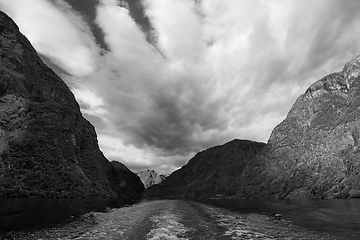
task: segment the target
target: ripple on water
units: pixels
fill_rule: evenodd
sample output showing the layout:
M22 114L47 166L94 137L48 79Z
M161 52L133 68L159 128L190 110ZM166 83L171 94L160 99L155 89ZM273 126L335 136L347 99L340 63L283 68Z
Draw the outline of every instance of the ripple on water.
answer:
M198 205L205 210L213 221L217 222L217 224L225 229L221 239L252 239L256 240L258 239L265 240L272 239L295 240L308 240L310 239L323 240L338 239L327 234L318 234L314 232L306 230L297 226L286 220L278 220L264 214L253 213L247 214L241 214L224 209L202 204Z
M224 227L227 229L224 235L229 237L232 239L259 239L263 240L274 239L273 237L258 231L255 226L251 226L251 225L247 223L246 218L242 218L241 216L234 216L221 214L217 214L217 220L216 220L220 226Z
M179 239L184 240L189 238L185 238L186 232L191 231L191 229L187 228L181 223L180 224L181 219L182 219L180 215L172 213L169 209L151 217L150 219L153 223L153 227L150 230L146 237L147 237L148 240L173 239Z

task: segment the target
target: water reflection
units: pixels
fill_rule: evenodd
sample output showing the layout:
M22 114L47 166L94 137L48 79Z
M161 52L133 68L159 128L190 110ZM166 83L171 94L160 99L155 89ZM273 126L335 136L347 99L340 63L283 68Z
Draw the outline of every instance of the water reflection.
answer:
M0 231L19 230L23 230L36 227L38 228L50 226L68 221L75 221L76 219L84 214L92 211L97 212L105 212L112 208L118 208L126 205L126 202L119 200L108 200L108 201L96 199L26 199L11 198L7 199L0 199Z

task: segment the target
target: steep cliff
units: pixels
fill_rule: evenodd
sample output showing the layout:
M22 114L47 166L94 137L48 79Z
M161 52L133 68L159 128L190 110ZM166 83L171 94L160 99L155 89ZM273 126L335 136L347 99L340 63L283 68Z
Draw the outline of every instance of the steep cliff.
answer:
M127 190L122 188L121 181L123 177L119 175L111 164L103 155L98 146L96 133L93 126L82 117L79 107L73 95L65 83L49 68L43 63L30 43L20 32L15 23L4 13L0 11L0 197L51 197L62 198L66 197L79 198L129 198Z
M233 140L223 145L210 148L199 153L194 157L184 166L180 169L174 172L164 181L160 184L152 186L145 191L145 196L149 198L167 197L176 198L188 198L231 197L236 194L242 183L238 181L239 176L243 170L252 159L266 144L244 140Z
M254 165L249 165L240 179L245 184L237 196L257 198L261 197L282 198L337 198L360 197L360 154L359 150L360 132L360 55L358 57L346 64L341 72L331 74L321 79L309 87L305 93L299 97L282 123L275 127L268 141L266 148L255 158Z
M153 185L158 184L159 184L166 179L166 176L161 174L159 174L153 170L145 170L138 173L137 174L140 178L145 188L146 189Z

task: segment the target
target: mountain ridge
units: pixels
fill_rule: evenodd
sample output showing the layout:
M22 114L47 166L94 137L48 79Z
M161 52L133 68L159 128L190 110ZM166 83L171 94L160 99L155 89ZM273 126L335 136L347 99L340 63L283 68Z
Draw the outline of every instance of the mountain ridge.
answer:
M222 145L215 146L197 153L190 161L180 169L174 172L164 181L158 185L154 185L147 189L143 195L147 198L159 198L163 197L170 198L195 198L218 197L218 196L229 197L234 195L238 186L236 180L238 172L243 170L249 160L251 161L255 154L261 150L266 144L247 140L241 140L235 139Z

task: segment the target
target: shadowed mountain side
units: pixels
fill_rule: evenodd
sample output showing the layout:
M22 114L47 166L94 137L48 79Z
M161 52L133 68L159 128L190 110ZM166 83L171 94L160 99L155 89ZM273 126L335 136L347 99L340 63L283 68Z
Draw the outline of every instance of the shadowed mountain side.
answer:
M248 163L266 144L244 140L233 140L223 145L210 148L199 153L194 157L184 166L170 175L165 181L157 185L153 185L145 191L145 197L152 198L164 197L175 198L200 198L219 197L219 195L226 197L230 197L236 194L241 184L238 180L240 174Z
M112 165L113 165L117 172L118 173L113 175L115 176L113 177L120 176L119 181L120 187L121 185L123 189L127 189L127 193L131 196L132 196L136 198L140 198L144 189L145 189L141 180L137 175L130 170L123 164L117 161L111 161Z
M161 174L156 173L154 170L146 170L142 171L137 173L137 174L140 178L145 188L146 189L153 185L158 184L159 184L166 179L166 176Z
M237 196L249 198L333 198L360 197L360 154L359 150L360 122L360 56L345 65L342 72L330 74L310 86L305 93L299 97L282 123L275 127L264 150L255 158L253 163L247 167L243 174L239 179L243 184Z
M129 190L122 187L121 182L123 178L103 155L99 149L95 129L87 120L82 117L79 106L72 93L64 82L49 68L43 63L29 41L22 35L14 22L4 13L0 11L0 170L0 197L40 197L63 198L117 198L126 199L130 197Z

